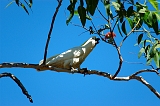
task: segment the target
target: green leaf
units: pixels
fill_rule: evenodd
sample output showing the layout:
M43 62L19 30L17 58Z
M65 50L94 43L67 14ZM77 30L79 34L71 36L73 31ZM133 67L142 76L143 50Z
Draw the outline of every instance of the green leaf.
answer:
M86 13L86 19L91 20L93 19L88 15ZM78 15L79 17L78 11L74 11L74 15ZM68 20L68 19L67 18L67 20Z
M82 25L83 26L85 26L86 20L86 10L83 6L79 6L78 9L78 11Z
M155 50L156 49L160 48L160 44L158 44L155 46Z
M91 20L93 19L88 15L86 15L86 19Z
M147 9L143 7L143 8L138 11L140 13L146 13Z
M20 4L21 6L29 16L29 13L24 4L20 3L22 4Z
M33 4L33 1L31 0L29 0L30 4Z
M133 6L130 6L127 10L127 17L130 17L134 11L133 8Z
M111 17L111 19L113 19L113 15L111 10L110 9L110 5L109 1L104 1L104 5L106 10L107 15Z
M149 40L145 40L145 42L151 43L151 41ZM133 46L137 46L139 44L137 43ZM140 44L144 43L144 41L141 41Z
M152 22L152 26L154 30L157 35L159 34L158 27L158 22L157 17L155 13L152 13L152 18L153 16Z
M140 4L139 2L136 2L137 12L139 12L141 10L141 12L144 12L145 9L144 9L145 8L147 9L148 7L145 4ZM142 10L141 10L142 9Z
M156 44L154 44L151 49L149 54L150 56L150 58L154 58L157 51L155 48L156 46Z
M149 58L148 60L147 58L147 64L148 66L151 62L153 58Z
M157 50L154 56L154 61L156 64L157 68L159 68L159 57L158 52Z
M120 22L122 23L124 18L122 15L120 18Z
M67 26L73 17L73 14L70 14L70 15L66 21Z
M147 57L148 60L149 57L150 45L146 45L148 46L145 48L145 53Z
M79 12L75 10L74 13L74 15L80 15L77 13Z
M83 6L84 5L83 0L80 0L80 6Z
M148 0L157 11L158 9L158 4L157 0Z
M140 58L143 53L145 53L145 49L143 48L141 48L138 54L138 58Z
M145 49L146 45L146 40L144 40L143 46Z
M119 3L115 2L112 2L112 4L117 11L120 11L120 7L121 7Z
M129 18L127 18L128 21L131 28L132 30L134 26L134 25L133 21Z
M125 20L122 24L121 28L124 34L127 35L125 24Z
M29 4L26 0L24 0L25 2L28 6L29 7L31 8L30 2Z
M122 37L123 37L122 33L120 29L119 23L117 24L118 30L119 32Z
M143 18L144 19L144 23L148 25L149 28L153 27L152 26L152 12L146 12Z
M16 3L19 7L19 0L15 0Z
M73 17L74 15L74 13L75 5L77 1L78 0L70 0L70 4L67 8L67 10L71 11L70 12L70 15L66 21L67 26Z
M94 14L99 1L100 0L86 0L87 7L87 11L93 16Z
M139 35L138 38L138 43L137 41L138 45L139 45L143 37L143 33Z

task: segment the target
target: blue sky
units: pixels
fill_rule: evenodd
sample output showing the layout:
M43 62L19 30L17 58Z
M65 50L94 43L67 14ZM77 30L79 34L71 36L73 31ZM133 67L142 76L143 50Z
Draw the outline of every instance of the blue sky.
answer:
M58 73L59 72L50 71L38 72L34 69L12 68L2 68L0 72L9 72L13 74L20 79L32 97L34 104L30 103L28 99L22 93L20 89L15 82L9 78L0 78L0 104L3 106L44 106L42 105L51 106L55 105L58 106L103 106L110 105L114 106L121 105L126 106L130 105L131 106L142 105L149 106L153 105L156 106L160 104L160 100L145 86L136 80L131 80L126 82L122 81L112 81L106 78L94 75L84 76L80 74ZM9 0L2 0L0 4L0 63L7 62L16 62L33 63L37 64L43 57L44 49L47 36L49 30L52 17L54 12L57 5L57 1L51 0L47 0L47 2L44 0L33 0L32 12L30 10L30 15L27 15L24 10L19 7L14 3L7 8L4 7L11 1ZM85 41L92 36L99 36L95 35L91 35L88 33L80 34L85 31L83 28L73 26L72 24L66 25L66 17L70 14L66 9L70 2L64 0L56 18L48 50L48 57L64 51L70 48L81 45ZM89 69L94 69L114 74L118 67L119 63L118 55L114 47L101 41L100 42L93 51L87 58L80 68L86 67ZM140 64L130 64L126 62L142 62L146 63L144 58L138 59L137 55L139 48L133 45L137 42L136 39L139 34L134 33L126 41L122 47L121 50L122 55L125 62L124 63L121 71L118 76L126 76L130 75L139 70L149 68L148 66ZM142 75L154 88L160 92L160 85L159 87L160 78L154 73L143 73ZM93 19L93 21L97 27L102 24L106 23L100 16L97 12ZM115 41L119 44L122 38L115 29L116 36ZM73 23L81 25L79 21L78 17L74 17L72 21ZM100 9L103 12L105 12L103 7L101 3L99 3ZM88 27L92 24L88 21L86 24ZM107 33L108 31L103 32ZM152 8L151 6L148 7Z

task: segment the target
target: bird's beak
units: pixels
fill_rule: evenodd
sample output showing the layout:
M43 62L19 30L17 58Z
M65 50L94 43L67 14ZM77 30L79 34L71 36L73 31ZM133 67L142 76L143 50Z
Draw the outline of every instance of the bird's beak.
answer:
M99 42L100 38L96 38L95 40L97 45Z

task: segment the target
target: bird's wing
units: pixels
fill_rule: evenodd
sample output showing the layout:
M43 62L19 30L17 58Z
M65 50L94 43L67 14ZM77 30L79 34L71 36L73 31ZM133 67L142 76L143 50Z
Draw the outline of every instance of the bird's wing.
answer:
M81 57L84 53L84 50L83 52L82 47L77 47L70 49L58 55L54 56L51 57L47 59L46 64L48 65L52 65L56 63L57 64L58 63L62 63L66 60L77 58Z

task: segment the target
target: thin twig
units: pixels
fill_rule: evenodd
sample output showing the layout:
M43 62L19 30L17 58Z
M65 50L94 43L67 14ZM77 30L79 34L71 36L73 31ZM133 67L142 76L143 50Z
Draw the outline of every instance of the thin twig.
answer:
M87 31L89 31L89 29L87 29L84 25L84 27L80 25L76 24L75 24L72 22L70 22L72 25L83 28L84 29Z
M153 72L157 74L158 75L160 75L160 74L157 70L153 69L142 69L144 70L140 70L131 75L131 76L135 76L141 73L146 72Z
M54 14L52 18L52 20L50 28L48 35L48 37L46 43L44 54L44 58L43 65L45 65L46 61L47 54L49 42L50 40L53 27L55 19L56 19L56 16L58 12L62 2L62 0L58 0L58 5Z
M101 12L97 6L97 9L101 16L108 22L110 21L101 13Z
M26 95L30 102L33 103L33 101L31 95L28 94L28 92L20 81L17 77L10 73L4 72L6 73L1 73L0 76L0 78L5 77L9 77L17 83L17 84L21 89L24 95Z
M117 17L117 19L112 29L112 33L114 30L115 26L116 26L119 19Z
M92 23L92 19L91 22L93 26L93 27L95 30L97 34L98 34L102 41L104 41L104 40L101 35L97 30L93 22Z
M151 70L153 69L149 70L150 69L145 70L146 69L138 71L135 73L129 76L125 77L115 77L114 80L112 75L108 73L95 70L87 70L87 71L83 69L77 70L77 71L75 70L74 72L70 70L58 68L44 65L39 66L38 64L34 64L20 63L2 63L1 65L0 63L0 68L10 68L14 67L27 68L39 69L44 71L45 70L49 70L57 72L62 72L73 73L71 74L75 73L84 74L85 71L86 72L86 74L84 75L90 75L92 74L105 77L111 79L109 80L120 81L128 81L134 79L139 81L152 91L160 100L160 95L158 91L155 91L157 90L153 88L155 87L153 87L145 80L140 76L137 76L138 74L146 72L154 72L159 75L159 74L160 73L155 70Z
M152 65L148 65L141 62L133 62L123 61L129 64L141 64L146 66L150 66L153 70L154 68L154 66Z
M76 24L72 22L70 22L72 25L83 28L83 29L87 31L82 32L80 35L87 32L90 32L90 29L87 29L84 25L84 27L80 25ZM97 31L98 32L94 31L93 30L93 34L98 34L101 38L104 42L104 39L100 36L103 36L103 34L102 34ZM104 30L103 28L102 30Z
M121 47L123 43L134 30L136 28L140 21L140 18L137 23L131 30L125 37L120 44L119 48L120 47Z

